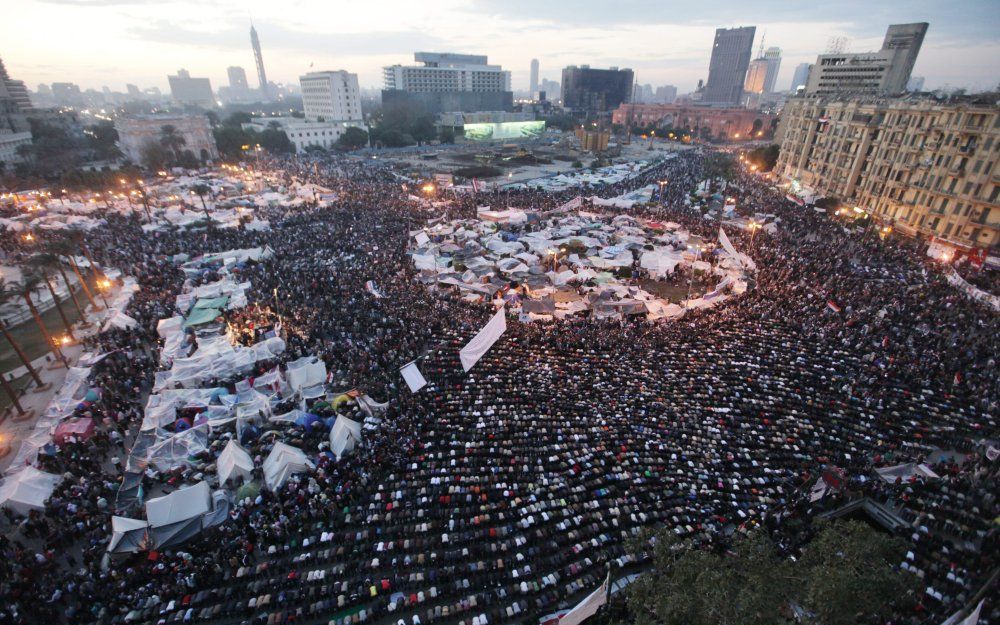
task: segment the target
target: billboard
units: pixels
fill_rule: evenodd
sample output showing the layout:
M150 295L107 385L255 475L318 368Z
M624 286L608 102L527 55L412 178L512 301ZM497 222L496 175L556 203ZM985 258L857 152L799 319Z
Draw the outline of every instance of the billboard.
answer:
M545 122L540 120L529 121L494 123L468 123L463 125L465 138L474 141L481 141L536 138L541 136L545 129Z

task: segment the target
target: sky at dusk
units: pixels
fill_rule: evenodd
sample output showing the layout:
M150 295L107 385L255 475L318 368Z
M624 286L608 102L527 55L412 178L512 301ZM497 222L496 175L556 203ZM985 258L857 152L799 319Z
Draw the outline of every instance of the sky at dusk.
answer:
M1000 4L997 0L808 2L789 0L675 2L671 0L619 0L611 2L584 0L388 0L348 1L284 0L272 2L217 0L6 0L0 27L0 55L12 77L26 82L33 91L42 82L67 81L89 88L124 91L126 83L167 90L166 76L181 68L211 79L213 88L226 85L226 67L244 66L252 85L257 81L248 33L251 16L260 36L269 79L275 82L296 82L299 75L311 70L345 69L358 74L362 87L382 87L382 66L412 63L414 50L487 54L491 62L511 71L514 90L527 89L530 59L539 58L542 77L558 80L565 65L617 66L635 69L637 84L673 84L685 93L706 77L715 27L757 25L755 53L763 35L767 46L780 46L784 54L776 88L787 90L796 64L814 61L834 35L848 38L847 51L878 50L888 24L925 21L931 24L913 74L926 77L926 88L965 87L974 90L994 88L1000 81Z

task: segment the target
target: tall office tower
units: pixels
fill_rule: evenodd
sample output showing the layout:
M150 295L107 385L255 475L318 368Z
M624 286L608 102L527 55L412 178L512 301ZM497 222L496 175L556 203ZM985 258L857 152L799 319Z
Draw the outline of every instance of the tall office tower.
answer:
M702 103L738 106L742 98L743 87L751 57L756 27L752 26L729 29L717 29L715 36L711 58L708 79L702 99Z
M922 23L915 23L890 25L886 33L881 50L893 54L889 67L883 80L883 92L893 94L905 91L929 24L923 21Z
M767 69L764 84L764 93L773 93L778 73L780 69L781 59L781 49L777 47L769 47L764 52L762 58L767 64Z
M172 98L179 103L212 108L217 104L208 78L191 77L189 72L184 69L179 69L177 74L168 76L168 82L170 86Z
M246 73L242 67L236 66L232 66L227 68L229 87L234 90L239 90L243 91L248 90L248 85Z
M270 99L269 88L261 51L260 42L255 28L251 24L250 37L255 59L259 82L261 95L262 99L266 101Z
M620 105L631 101L633 92L634 74L631 69L612 67L608 69L600 69L592 68L588 65L568 66L562 70L562 87L563 105L567 108L586 113L589 115L610 112Z
M796 68L794 72L790 88L793 94L800 88L804 88L808 81L810 69L810 63L800 63Z
M360 93L357 75L342 70L336 71L311 72L299 77L300 82L305 119L311 121L338 122L362 120Z
M538 59L532 59L530 66L530 81L529 86L530 96L532 99L536 97L539 90L539 63Z
M780 65L780 48L772 47L762 52L760 56L749 64L743 91L753 94L773 93L776 78Z
M875 52L824 54L819 56L810 74L805 91L807 95L853 94L858 95L897 95L904 92L928 27L927 23L889 25L881 50Z

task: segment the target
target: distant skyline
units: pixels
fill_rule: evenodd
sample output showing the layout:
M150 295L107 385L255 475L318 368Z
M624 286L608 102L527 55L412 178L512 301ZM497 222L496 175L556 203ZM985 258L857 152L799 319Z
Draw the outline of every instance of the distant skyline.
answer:
M116 0L12 0L0 22L0 55L12 77L23 81L34 91L39 83L74 82L85 88L125 91L126 82L168 91L166 76L184 67L194 76L210 78L214 89L227 84L226 68L235 65L256 73L249 35L251 15L259 35L269 80L293 84L307 71L344 69L358 74L361 87L382 87L382 66L412 63L414 51L446 51L482 54L511 72L514 90L528 90L530 59L540 59L540 79L560 80L564 65L632 67L638 84L676 85L681 93L693 90L699 80L706 79L715 27L756 26L755 57L763 34L766 45L782 48L782 64L775 88L788 89L795 67L823 53L831 36L847 37L849 51L878 50L888 24L927 21L931 25L912 75L926 77L925 89L964 87L975 91L996 87L1000 79L1000 15L994 0L883 2L798 3L764 0L754 3L713 1L678 5L657 0L622 0L612 3L583 0L424 0L374 0L362 4L291 0L279 2Z

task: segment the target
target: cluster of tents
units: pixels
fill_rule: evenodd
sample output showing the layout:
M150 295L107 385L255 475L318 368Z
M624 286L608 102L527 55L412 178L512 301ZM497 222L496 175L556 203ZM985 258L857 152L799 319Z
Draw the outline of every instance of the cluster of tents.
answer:
M722 247L702 257L709 245L675 223L659 223L626 215L610 216L572 210L581 204L572 202L549 213L526 212L514 209L498 212L482 210L478 219L442 222L414 233L411 254L422 281L433 288L453 289L472 302L492 298L501 290L512 309L520 311L522 321L546 320L590 313L599 318L639 314L652 320L682 315L687 308L702 308L718 304L729 296L742 294L747 288L746 271L755 269L749 257L734 250L720 229ZM637 265L653 280L668 280L680 266L706 276L717 276L718 281L711 292L678 305L629 282ZM512 283L521 288L506 291Z

